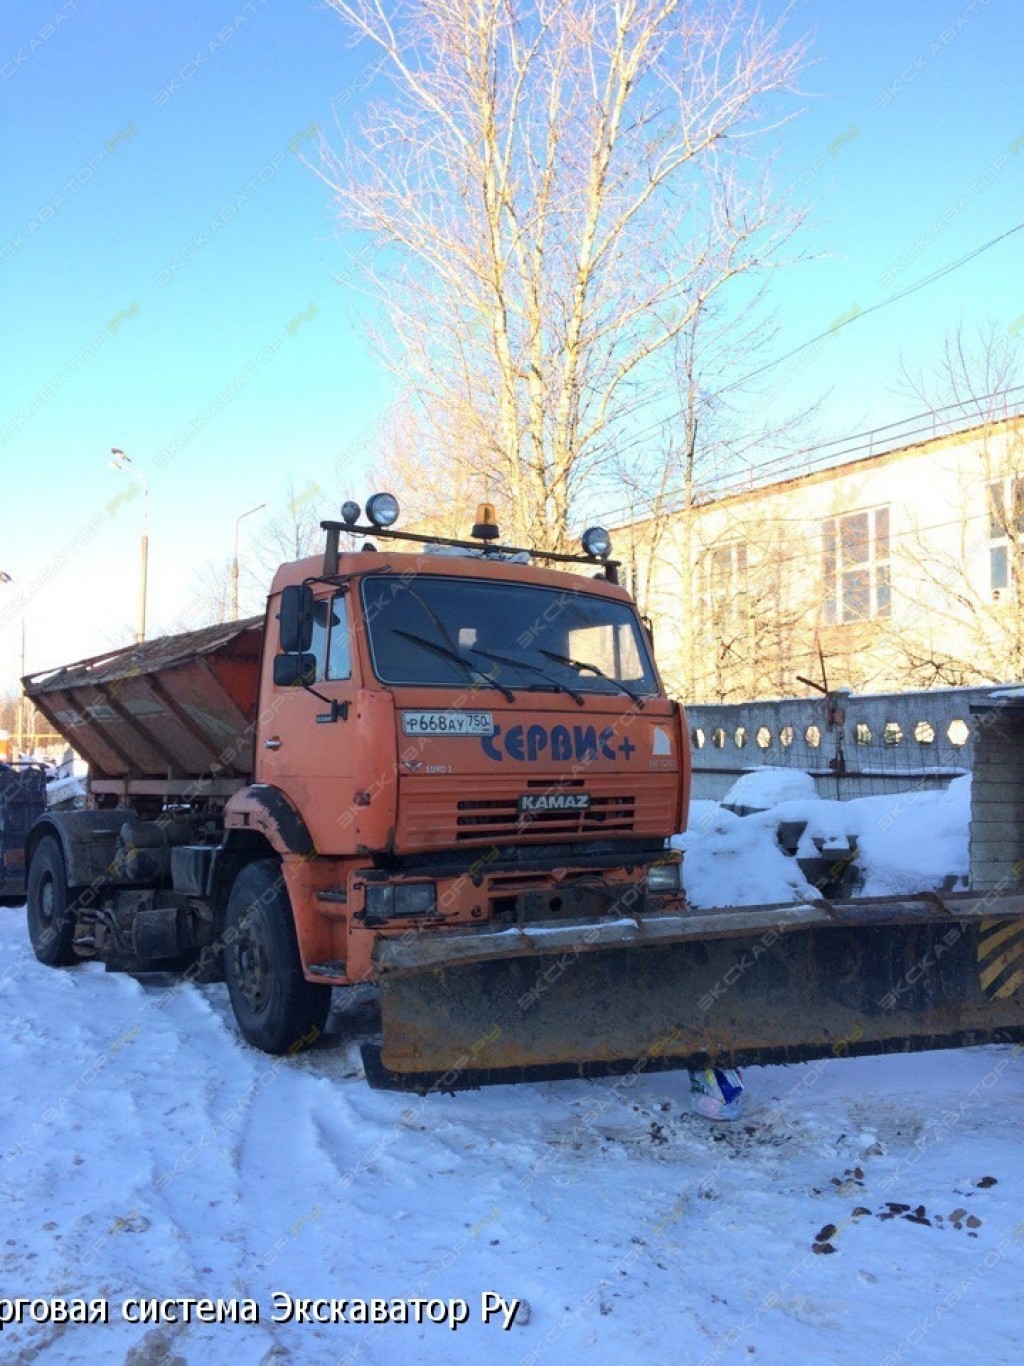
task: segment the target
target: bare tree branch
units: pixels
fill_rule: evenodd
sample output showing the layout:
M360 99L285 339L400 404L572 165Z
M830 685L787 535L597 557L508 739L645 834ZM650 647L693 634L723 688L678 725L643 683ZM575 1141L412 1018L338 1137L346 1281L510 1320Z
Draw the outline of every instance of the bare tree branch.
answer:
M687 0L421 0L413 7L385 7L385 0L329 0L349 27L376 50L391 83L389 98L367 108L359 137L322 150L320 173L333 192L340 222L368 247L357 259L363 288L384 306L389 326L376 329L377 345L396 375L415 393L420 469L459 453L460 471L506 504L507 530L516 538L563 549L580 503L616 486L616 452L627 444L639 413L660 408L671 389L675 342L712 297L738 298L737 282L763 278L796 228L800 216L770 194L755 144L784 123L805 50L742 3L710 4Z

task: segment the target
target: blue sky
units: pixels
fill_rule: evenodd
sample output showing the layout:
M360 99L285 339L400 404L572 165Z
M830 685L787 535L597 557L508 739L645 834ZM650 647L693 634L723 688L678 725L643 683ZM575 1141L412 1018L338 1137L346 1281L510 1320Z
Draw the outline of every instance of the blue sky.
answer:
M123 447L148 475L151 492L151 630L191 625L190 592L196 565L230 553L236 516L261 501L280 513L289 489L320 483L331 502L364 489L357 452L387 399L388 385L359 330L361 300L335 282L346 261L326 189L296 155L312 123L349 130L367 94L367 59L326 6L304 0L183 0L173 5L87 0L9 0L0 23L0 108L3 128L0 269L4 363L0 376L0 463L4 494L0 566L23 587L27 667L41 668L122 643L133 618L139 501L105 509L128 485L107 463L110 446ZM777 183L796 186L813 213L800 247L818 258L774 277L778 355L1012 227L1023 218L1024 110L1018 92L1024 16L1015 0L867 0L860 5L810 0L794 6L792 30L813 35L804 112L783 133ZM913 366L933 362L948 327L991 320L1024 343L1024 232L928 288L832 336L815 356L788 363L764 379L783 404L824 397L816 429L823 440L892 421L914 410L892 387L901 351ZM19 632L10 585L0 600L0 690L16 675Z

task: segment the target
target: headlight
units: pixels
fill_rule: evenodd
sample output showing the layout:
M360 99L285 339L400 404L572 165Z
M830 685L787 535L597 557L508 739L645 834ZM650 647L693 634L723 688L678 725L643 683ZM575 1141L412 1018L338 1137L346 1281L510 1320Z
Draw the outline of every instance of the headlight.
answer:
M410 883L371 883L365 889L365 914L368 922L377 922L397 918L436 915L436 884L432 882Z
M381 528L388 528L397 521L400 511L398 502L394 495L387 493L376 493L370 497L366 505L366 514L370 522L375 526Z
M581 537L581 541L584 552L588 555L600 560L606 559L611 551L611 541L609 533L603 527L593 527L586 530Z
M681 862L668 862L652 865L647 872L647 890L653 893L678 893L681 888Z

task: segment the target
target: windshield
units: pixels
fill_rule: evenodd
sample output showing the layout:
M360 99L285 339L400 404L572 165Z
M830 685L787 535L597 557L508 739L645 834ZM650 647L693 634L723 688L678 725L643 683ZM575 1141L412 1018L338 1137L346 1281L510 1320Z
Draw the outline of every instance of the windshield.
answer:
M427 576L410 579L389 575L373 575L362 580L362 592L371 657L378 679L390 684L463 686L566 693L652 695L659 691L653 665L633 606L587 592L488 581Z

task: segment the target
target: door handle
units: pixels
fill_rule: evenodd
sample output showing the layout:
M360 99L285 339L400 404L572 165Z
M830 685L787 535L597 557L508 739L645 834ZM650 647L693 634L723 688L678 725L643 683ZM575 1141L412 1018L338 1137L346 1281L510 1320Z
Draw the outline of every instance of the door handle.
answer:
M264 748L275 751L281 749L282 742L280 738L275 737L264 740Z

